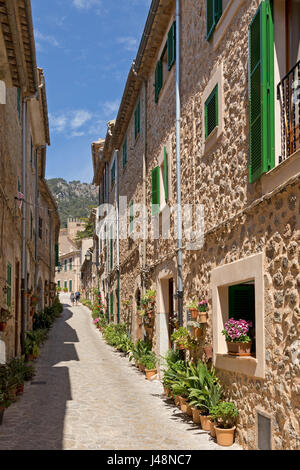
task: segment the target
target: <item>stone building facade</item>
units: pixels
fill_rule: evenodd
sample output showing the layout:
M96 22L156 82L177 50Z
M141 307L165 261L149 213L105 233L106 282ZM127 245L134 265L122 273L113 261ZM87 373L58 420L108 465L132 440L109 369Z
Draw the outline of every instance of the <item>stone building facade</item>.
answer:
M45 176L46 146L50 144L45 80L42 69L37 69L30 0L17 0L16 2L2 1L0 9L0 187L0 299L1 315L8 311L11 316L5 331L0 333L0 361L4 362L8 359L21 353L26 330L32 327L33 296L38 297L38 305L42 308L51 303L55 290L54 282L55 248L57 244L60 221L57 212L57 207L46 185ZM44 230L47 237L47 243L39 244L39 230ZM43 228L38 224L44 213Z
M116 121L109 123L107 136L94 160L95 182L99 187L99 202L111 204L115 210L99 210L96 232L99 237L100 264L99 269L101 291L107 302L108 318L123 321L126 314L121 301L131 300L131 331L135 340L143 335L137 316L140 296L148 288L156 289L156 313L153 342L156 354L164 354L170 346L170 317L179 310L178 242L174 228L178 190L176 150L180 150L181 190L182 206L202 207L204 212L204 237L196 248L185 229L182 244L183 317L185 326L189 319L187 304L194 299L208 299L209 313L195 356L208 361L212 350L212 360L230 398L234 400L240 411L237 433L239 442L247 449L299 449L300 387L299 281L300 271L300 191L299 84L300 72L299 1L224 0L220 2L187 0L180 2L180 16L176 16L176 1L153 0L136 60L130 70ZM226 320L232 316L237 319L245 317L254 323L252 357L229 356L222 332ZM123 213L119 196L126 196L128 205L126 225L129 233L139 224L141 233L144 228L148 235L146 240L122 237ZM154 218L159 228L170 211L170 237L165 239L162 231L155 241L150 228ZM176 135L176 69L179 65L180 133ZM147 205L147 217L141 217L142 208L130 207L131 202ZM198 234L195 219L192 225L196 239ZM186 221L192 216L184 209Z
M59 265L56 269L56 275L55 280L58 288L62 289L62 291L67 290L67 292L75 292L80 290L82 257L80 245L75 241L77 232L84 229L84 223L79 219L70 217L67 222L67 228L60 229L59 240Z

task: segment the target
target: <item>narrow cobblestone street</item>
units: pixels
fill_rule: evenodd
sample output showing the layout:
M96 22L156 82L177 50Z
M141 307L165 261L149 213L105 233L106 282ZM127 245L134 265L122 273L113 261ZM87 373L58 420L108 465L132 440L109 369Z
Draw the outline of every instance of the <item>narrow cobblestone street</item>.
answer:
M37 374L32 383L26 386L24 395L5 412L4 422L0 429L0 449L47 449L51 450L60 449L92 450L108 449L127 450L134 449L141 450L152 449L156 450L179 449L224 449L216 445L209 435L197 427L175 407L172 402L165 399L161 383L157 381L151 383L125 358L106 345L93 325L88 308L80 306L70 307L66 304L63 315L55 324L36 364Z

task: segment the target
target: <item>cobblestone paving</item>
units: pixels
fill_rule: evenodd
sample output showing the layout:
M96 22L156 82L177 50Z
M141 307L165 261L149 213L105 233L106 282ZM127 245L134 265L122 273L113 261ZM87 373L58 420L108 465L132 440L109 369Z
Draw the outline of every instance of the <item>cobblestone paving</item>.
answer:
M83 306L71 307L65 305L64 313L54 326L36 364L37 374L32 383L26 385L24 395L5 412L3 424L0 428L0 450L11 449L57 450L61 449L92 450L149 450L222 449L216 443L168 400L164 396L160 381L150 382L124 357L106 345L92 323L89 311Z

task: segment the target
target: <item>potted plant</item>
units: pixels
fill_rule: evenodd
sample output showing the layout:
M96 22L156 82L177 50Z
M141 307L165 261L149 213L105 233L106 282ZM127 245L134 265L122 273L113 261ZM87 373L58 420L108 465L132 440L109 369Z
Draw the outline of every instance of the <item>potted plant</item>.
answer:
M145 358L145 371L147 380L149 380L154 376L157 374L157 358L153 352L149 352L149 353Z
M199 311L198 310L198 304L196 300L194 300L190 302L187 307L190 312L191 316L192 319L196 320L198 316Z
M189 323L188 321L188 326L193 328L193 334L195 338L196 339L200 339L202 336L203 335L203 331L200 323L195 321L190 321Z
M233 402L221 402L215 406L211 408L210 412L211 418L214 421L217 440L217 443L222 446L229 446L233 445L234 441L234 437L236 426L235 426L238 415L238 411Z
M232 318L225 323L225 327L222 333L225 337L227 343L228 351L229 355L240 356L251 356L252 341L248 334L249 330L252 326L252 322L241 319L239 320L235 320Z
M192 346L192 342L188 331L186 327L180 327L178 330L174 331L174 332L171 337L172 341L174 341L180 350L183 350L188 349Z
M11 402L8 398L7 394L2 390L0 388L0 424L1 426L3 422L3 418L5 409L9 407L11 403Z
M12 317L11 313L8 310L2 309L0 311L0 332L4 332L6 328L7 323Z
M205 299L198 302L198 306L197 306L199 313L200 311L198 319L199 323L207 323L208 317L208 312L207 314L208 308L208 303L206 299Z

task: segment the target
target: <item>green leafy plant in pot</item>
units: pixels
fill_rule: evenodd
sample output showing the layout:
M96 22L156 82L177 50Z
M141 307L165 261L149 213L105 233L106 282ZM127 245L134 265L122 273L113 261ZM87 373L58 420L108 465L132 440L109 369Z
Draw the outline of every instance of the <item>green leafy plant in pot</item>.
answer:
M233 445L236 426L235 427L236 423L239 413L234 403L230 402L221 402L210 409L210 414L211 418L215 424L215 428L217 440L218 444L222 446L229 446Z
M171 337L172 341L174 341L180 350L190 349L194 347L194 344L189 334L188 329L184 327L181 327L173 333Z

